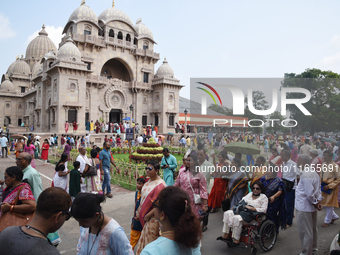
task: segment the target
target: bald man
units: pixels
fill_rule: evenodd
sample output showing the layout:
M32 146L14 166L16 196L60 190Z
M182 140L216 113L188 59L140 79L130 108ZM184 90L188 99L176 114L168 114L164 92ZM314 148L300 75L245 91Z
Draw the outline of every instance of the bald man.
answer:
M16 159L16 163L19 168L22 169L24 176L23 174L23 179L27 179L30 186L35 199L37 201L40 194L43 191L41 178L39 172L32 167L30 163L31 163L32 158L30 154L25 152L21 152Z

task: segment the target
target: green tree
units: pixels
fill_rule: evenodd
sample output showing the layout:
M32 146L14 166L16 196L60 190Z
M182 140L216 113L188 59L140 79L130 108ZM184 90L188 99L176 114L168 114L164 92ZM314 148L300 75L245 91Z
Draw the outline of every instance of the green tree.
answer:
M295 87L307 89L311 94L311 99L302 105L313 115L309 116L304 115L296 106L291 104L287 105L287 109L292 113L292 118L298 121L298 128L300 132L307 130L313 135L319 131L334 131L339 130L340 110L340 97L339 93L340 89L340 75L331 71L322 71L318 69L307 69L300 74L290 73L286 73L282 82L282 87ZM287 98L303 98L306 96L300 93L287 93Z
M278 131L280 131L284 133L288 131L290 129L281 125L281 121L285 119L281 114L279 111L274 111L269 117L269 119L273 120L277 120L275 121L269 121L269 127L266 128L266 132L269 133L275 133ZM288 125L288 124L287 122L286 125ZM293 125L291 124L289 124L289 125Z
M216 112L223 114L223 115L232 116L233 113L232 110L224 106L214 105L216 104L211 104L208 108L215 111Z

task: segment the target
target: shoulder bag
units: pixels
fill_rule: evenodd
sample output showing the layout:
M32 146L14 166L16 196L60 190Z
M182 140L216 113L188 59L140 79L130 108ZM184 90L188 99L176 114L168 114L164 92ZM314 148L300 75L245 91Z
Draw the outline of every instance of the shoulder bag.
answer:
M97 174L97 168L95 164L93 158L92 161L92 165L88 167L90 168L85 172L84 177L89 177L98 175Z
M190 179L190 173L188 173L188 178L189 184L192 190L194 196L194 200L195 204L202 204L203 202L203 200L200 196L200 194L195 194L195 193L191 184Z
M6 228L12 226L23 226L29 224L32 219L33 219L34 213L35 212L25 214L21 213L11 212L9 211L1 215L0 222L0 232ZM12 205L17 205L19 198L20 193L24 187L23 184L19 189L17 193L17 195L14 201L15 202L10 204Z

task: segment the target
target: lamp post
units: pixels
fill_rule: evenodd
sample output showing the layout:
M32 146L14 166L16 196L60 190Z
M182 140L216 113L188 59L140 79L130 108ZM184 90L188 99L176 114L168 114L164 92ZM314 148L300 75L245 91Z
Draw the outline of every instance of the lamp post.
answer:
M187 130L187 114L188 112L186 108L184 111L185 117L185 121L184 134L186 134Z
M132 128L132 115L133 111L133 107L132 103L129 107L130 111L130 128ZM130 164L131 162L131 146L132 142L130 139L129 144L129 152ZM133 130L133 139L134 137L134 128Z

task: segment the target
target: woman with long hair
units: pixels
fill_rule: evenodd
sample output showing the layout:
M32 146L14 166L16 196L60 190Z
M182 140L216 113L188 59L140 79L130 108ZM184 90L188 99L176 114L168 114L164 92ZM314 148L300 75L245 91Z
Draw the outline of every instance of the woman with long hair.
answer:
M72 149L72 147L70 143L70 140L66 140L66 142L63 153L67 154L68 156L68 157L65 164L65 168L67 169L67 162L70 158L70 153Z
M31 162L31 166L34 168L36 167L35 163L35 159L34 155L35 147L32 142L32 139L28 139L27 144L24 149L24 153L25 152L29 153L32 158Z
M26 214L27 213L31 213L35 211L36 203L29 184L21 182L23 175L23 171L18 167L14 166L6 169L4 174L6 187L3 191L2 199L2 203L0 209L0 218L5 213L10 212L14 212ZM18 204L14 205L18 193L19 191L19 199Z
M193 212L191 206L190 198L187 192L184 191L177 187L169 186L161 191L156 202L154 202L155 212L155 217L160 223L160 230L161 236L156 240L146 246L141 254L144 255L163 254L165 250L167 254L189 254L196 255L201 254L199 245L202 234L199 221Z
M196 153L191 153L186 160L186 167L184 171L180 172L175 182L174 186L178 187L185 191L189 194L191 206L193 212L197 218L200 218L200 210L202 215L202 208L204 212L208 212L208 203L207 182L204 174L196 170L196 167L199 166L197 155ZM194 195L199 195L201 199L201 202L197 201L195 203Z
M141 235L140 240L137 247L137 255L141 253L145 246L155 240L159 237L159 223L155 217L155 210L153 207L153 203L157 198L161 190L166 187L164 180L159 176L160 164L155 161L151 161L147 163L146 171L147 175L150 179L144 184L141 193L141 200L140 205L137 211L137 216L142 224L143 228Z
M64 189L66 192L67 188L67 176L70 172L72 170L68 170L65 165L66 161L67 163L68 156L66 153L62 153L60 161L57 164L55 168L56 173L55 174L53 180L54 187L58 187Z
M71 207L71 213L75 220L79 222L80 228L80 236L77 247L77 255L88 254L99 254L114 255L112 254L132 255L133 253L129 240L128 240L124 230L118 223L118 222L103 213L100 204L105 201L105 196L100 194L80 193L75 198Z
M100 162L97 156L98 153L96 149L92 149L90 153L91 155L91 159L89 159L87 164L86 165L84 170L83 175L89 170L90 166L95 166L97 169L97 175L85 177L86 188L86 192L91 193L99 194L103 194L101 181L100 180L100 170L99 166Z

